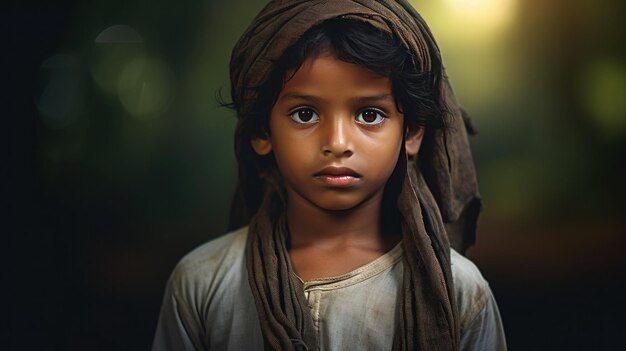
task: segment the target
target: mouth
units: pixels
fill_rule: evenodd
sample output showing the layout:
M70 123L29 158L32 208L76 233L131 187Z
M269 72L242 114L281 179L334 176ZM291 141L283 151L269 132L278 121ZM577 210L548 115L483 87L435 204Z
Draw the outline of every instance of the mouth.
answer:
M353 185L356 182L363 176L351 169L346 167L327 167L314 174L314 177L320 180L327 185L335 187L345 187Z

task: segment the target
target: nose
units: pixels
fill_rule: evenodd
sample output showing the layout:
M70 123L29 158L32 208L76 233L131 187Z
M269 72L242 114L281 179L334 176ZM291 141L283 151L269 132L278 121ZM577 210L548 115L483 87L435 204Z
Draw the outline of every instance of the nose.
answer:
M351 156L354 152L352 142L350 126L349 122L344 118L329 118L322 127L323 138L322 149L324 156L347 157Z

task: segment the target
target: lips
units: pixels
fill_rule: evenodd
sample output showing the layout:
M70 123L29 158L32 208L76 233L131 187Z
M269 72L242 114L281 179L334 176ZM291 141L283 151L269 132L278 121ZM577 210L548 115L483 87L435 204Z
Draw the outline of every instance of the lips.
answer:
M350 186L357 182L362 176L358 173L351 169L346 167L327 167L314 174L314 177L320 180L324 183L330 186L339 187L345 187Z

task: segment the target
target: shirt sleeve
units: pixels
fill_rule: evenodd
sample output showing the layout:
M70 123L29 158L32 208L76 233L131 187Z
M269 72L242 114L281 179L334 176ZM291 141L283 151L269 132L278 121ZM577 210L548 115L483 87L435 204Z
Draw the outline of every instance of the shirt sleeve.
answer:
M160 314L152 347L152 351L197 350L210 350L203 341L204 329L200 317L193 306L193 299L189 297L185 297L184 291L188 291L185 287L180 275L175 271L170 278L167 285L161 308Z
M462 332L460 343L460 351L473 351L477 350L484 351L506 351L507 347L502 322L496 302L491 291L487 285L484 296L484 302L483 306L474 317L466 326Z

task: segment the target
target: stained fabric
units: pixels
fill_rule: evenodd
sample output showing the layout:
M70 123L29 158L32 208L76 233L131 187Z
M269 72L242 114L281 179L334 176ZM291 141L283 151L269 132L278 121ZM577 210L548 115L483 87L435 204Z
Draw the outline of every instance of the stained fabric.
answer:
M429 74L433 89L438 89L442 109L446 112L446 129L433 131L427 129L417 162L401 156L397 166L401 181L397 204L401 219L405 269L393 350L457 350L459 343L459 324L450 265L450 240L462 250L472 243L480 204L475 172L467 138L468 120L458 105L444 71L438 47L424 20L406 1L337 0L299 1L271 1L256 17L235 46L231 61L232 96L239 120L236 132L236 152L239 163L239 187L232 210L234 225L245 224L249 219L250 229L246 249L246 257L249 281L259 316L266 349L279 350L317 350L317 340L302 285L292 272L287 249L289 237L284 211L285 200L280 175L275 172L258 173L252 164L257 162L250 147L250 133L245 129L259 90L274 68L274 64L307 30L325 20L339 18L362 21L399 38L412 54L418 69Z
M208 350L231 351L259 351L264 349L262 332L248 278L244 255L249 228L244 227L202 244L179 261L168 280L154 339L152 351L195 351ZM302 285L310 306L312 319L317 332L320 350L391 350L395 330L396 304L402 289L404 267L402 242L393 249L369 263L343 275L308 281ZM497 306L487 282L473 263L451 249L451 262L461 329L460 351L506 351L506 342Z

